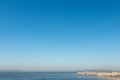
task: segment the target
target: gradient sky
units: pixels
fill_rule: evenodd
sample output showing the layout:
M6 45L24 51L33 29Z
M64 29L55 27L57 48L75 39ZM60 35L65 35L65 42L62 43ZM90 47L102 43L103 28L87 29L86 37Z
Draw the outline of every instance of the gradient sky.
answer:
M116 69L120 70L120 0L0 0L0 70L29 70L52 71L73 71L83 69Z

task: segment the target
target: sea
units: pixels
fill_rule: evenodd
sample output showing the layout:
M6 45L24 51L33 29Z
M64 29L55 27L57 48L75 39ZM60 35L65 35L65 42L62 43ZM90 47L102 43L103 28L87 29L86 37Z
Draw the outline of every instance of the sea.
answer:
M104 80L102 79L97 77L89 76L76 75L76 72L0 72L0 80Z

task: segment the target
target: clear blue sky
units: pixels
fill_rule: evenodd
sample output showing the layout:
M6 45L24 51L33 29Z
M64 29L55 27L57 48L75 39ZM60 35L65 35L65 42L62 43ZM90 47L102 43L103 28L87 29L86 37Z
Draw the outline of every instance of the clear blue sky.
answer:
M15 69L22 70L29 70L52 71L61 71L59 70L67 71L71 71L83 69L120 69L120 0L0 0L0 70L11 69L11 70Z

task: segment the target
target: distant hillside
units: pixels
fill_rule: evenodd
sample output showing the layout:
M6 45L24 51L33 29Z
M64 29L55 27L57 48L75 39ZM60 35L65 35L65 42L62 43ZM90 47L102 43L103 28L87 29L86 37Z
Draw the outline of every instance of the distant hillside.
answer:
M114 72L114 70L96 70L92 69L94 70L81 70L78 72ZM117 72L119 72L118 70Z

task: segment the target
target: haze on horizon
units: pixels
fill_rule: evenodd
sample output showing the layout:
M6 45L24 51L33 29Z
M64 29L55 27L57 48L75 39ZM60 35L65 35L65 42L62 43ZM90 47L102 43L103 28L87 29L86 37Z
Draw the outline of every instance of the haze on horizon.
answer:
M21 70L56 71L75 71L83 69L101 69L120 70L120 14L120 9L119 0L0 0L0 70Z

